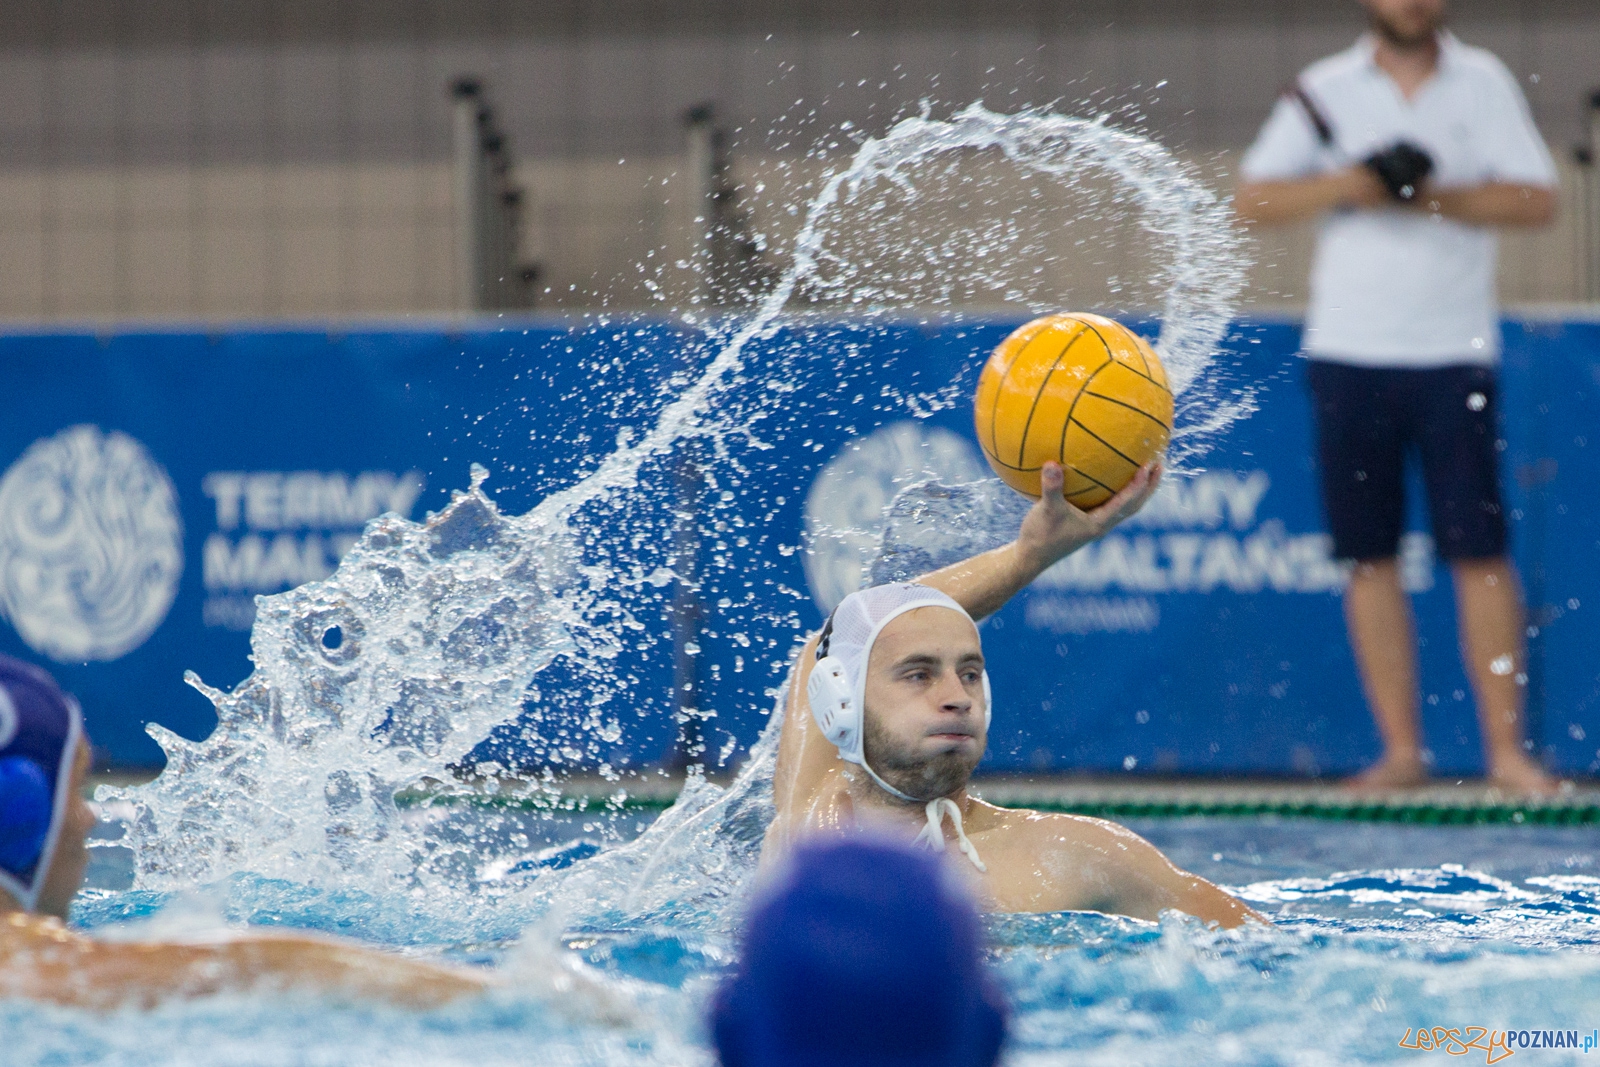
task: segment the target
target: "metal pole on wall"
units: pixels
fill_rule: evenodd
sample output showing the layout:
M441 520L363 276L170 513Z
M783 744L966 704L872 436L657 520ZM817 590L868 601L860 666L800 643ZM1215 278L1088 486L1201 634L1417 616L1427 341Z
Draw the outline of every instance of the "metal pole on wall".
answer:
M696 267L694 302L706 306L720 307L752 302L773 286L778 276L776 269L762 260L763 240L751 233L750 214L740 206L738 189L732 180L726 132L717 126L713 106L704 103L685 112L686 150L685 168L693 212L691 261Z
M460 306L467 311L532 308L540 266L520 260L524 191L516 185L507 138L497 126L480 82L464 76L451 84L453 107L452 132L454 195L458 237L456 271Z
M480 197L482 234L479 267L480 289L482 296L479 307L486 310L514 306L509 299L508 286L510 263L514 255L501 192L507 186L510 170L506 155L505 137L492 127L487 106L481 113L486 117L480 143L483 160L484 183Z
M458 302L463 310L476 310L483 306L482 266L484 254L484 192L486 184L485 163L481 145L483 117L481 85L471 77L455 80L451 88L453 103L452 132L453 178L457 239L456 267Z
M1588 129L1589 139L1585 156L1585 200L1584 223L1586 232L1585 265L1587 269L1586 297L1590 300L1600 300L1600 89L1595 89L1588 99Z
M710 104L702 104L688 110L685 115L686 141L686 173L694 213L692 237L693 246L691 258L696 273L695 302L708 306L714 301L716 265L714 261L718 206L717 195L718 185L714 112Z

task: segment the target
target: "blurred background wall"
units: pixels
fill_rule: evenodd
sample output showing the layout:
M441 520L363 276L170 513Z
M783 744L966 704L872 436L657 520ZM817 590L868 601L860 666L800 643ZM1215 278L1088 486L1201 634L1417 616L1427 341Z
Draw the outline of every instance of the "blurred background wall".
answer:
M937 115L979 98L998 110L1047 104L1149 130L1204 170L1222 188L1281 87L1306 63L1347 46L1362 27L1355 0L1034 0L1030 2L726 0L689 2L424 0L0 0L0 319L18 323L156 319L190 320L433 316L466 310L449 85L462 75L479 78L524 194L517 223L520 257L539 266L532 290L539 308L647 305L637 265L655 255L670 263L693 248L696 210L685 111L710 104L726 139L729 184L740 186L748 233L767 236L766 260L780 260L788 203L851 147L839 128L875 133L928 100ZM1502 289L1510 302L1571 302L1593 296L1583 236L1587 171L1574 162L1574 146L1588 138L1587 96L1600 82L1600 5L1591 0L1454 0L1453 28L1465 41L1494 49L1518 76L1562 170L1566 210L1555 228L1506 241ZM1262 235L1250 299L1259 307L1294 306L1303 296L1308 234L1285 230Z

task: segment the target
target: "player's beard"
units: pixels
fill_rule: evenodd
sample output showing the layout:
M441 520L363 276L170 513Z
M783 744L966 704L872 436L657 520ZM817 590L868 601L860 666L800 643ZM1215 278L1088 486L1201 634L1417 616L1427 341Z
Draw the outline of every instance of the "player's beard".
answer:
M949 795L967 784L981 755L969 756L961 752L946 752L931 756L919 756L883 729L873 714L865 715L863 745L864 756L874 772L897 789L916 800L926 801Z
M1404 50L1416 49L1433 41L1443 24L1442 14L1420 27L1394 21L1369 8L1369 22L1374 31L1394 47Z

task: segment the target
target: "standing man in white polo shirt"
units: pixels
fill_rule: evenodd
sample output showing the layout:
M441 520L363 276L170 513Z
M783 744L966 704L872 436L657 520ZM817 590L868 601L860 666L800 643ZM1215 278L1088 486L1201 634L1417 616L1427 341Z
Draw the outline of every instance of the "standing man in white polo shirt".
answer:
M1277 105L1243 162L1235 209L1243 219L1264 224L1320 220L1303 345L1314 404L1322 494L1338 557L1355 562L1344 604L1350 638L1384 746L1383 758L1351 784L1380 791L1425 782L1428 772L1418 724L1418 687L1414 627L1396 558L1403 517L1403 471L1407 453L1420 454L1437 551L1452 567L1463 655L1480 715L1490 778L1515 792L1549 792L1555 784L1526 753L1523 728L1524 612L1516 574L1509 563L1497 474L1496 373L1499 351L1495 226L1540 226L1553 218L1556 171L1514 78L1492 53L1464 45L1442 28L1446 0L1361 0L1372 28L1353 48L1309 66Z

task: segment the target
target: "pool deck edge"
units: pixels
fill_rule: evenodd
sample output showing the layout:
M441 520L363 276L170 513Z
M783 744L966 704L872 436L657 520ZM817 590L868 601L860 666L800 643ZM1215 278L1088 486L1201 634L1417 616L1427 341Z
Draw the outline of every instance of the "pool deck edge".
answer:
M976 778L971 788L974 795L1000 806L1116 818L1160 817L1278 817L1343 821L1465 825L1600 825L1600 789L1593 783L1571 784L1553 797L1511 795L1481 781L1441 782L1417 789L1360 795L1328 782L1236 779L1128 779L1089 777L1005 777ZM554 782L454 783L406 792L395 799L404 807L465 804L546 809L553 811L662 810L672 805L683 785L681 777L652 774L613 781L581 775Z

